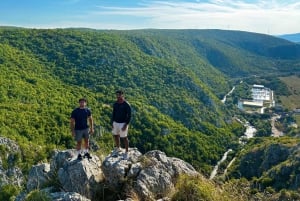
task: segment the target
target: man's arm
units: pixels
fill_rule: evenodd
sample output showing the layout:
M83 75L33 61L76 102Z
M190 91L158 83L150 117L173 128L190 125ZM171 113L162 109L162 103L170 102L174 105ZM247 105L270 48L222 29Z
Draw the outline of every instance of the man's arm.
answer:
M126 124L128 125L130 123L131 119L131 107L127 102L127 111Z
M92 114L90 117L89 115L88 121L89 119L90 132L91 134L94 133L94 126Z
M74 137L75 134L75 119L74 118L70 118L70 126L71 132Z

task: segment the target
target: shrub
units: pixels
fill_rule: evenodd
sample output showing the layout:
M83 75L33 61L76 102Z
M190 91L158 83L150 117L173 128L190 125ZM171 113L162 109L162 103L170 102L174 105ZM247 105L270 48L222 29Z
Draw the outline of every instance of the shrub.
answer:
M25 201L51 201L51 199L47 193L43 191L37 190L33 190L35 191L32 191L26 196Z
M221 201L231 200L224 196L220 191L213 182L206 179L201 176L193 177L185 175L179 177L179 179L176 185L176 190L177 190L173 196L172 197L172 201Z
M7 184L9 185L3 185L0 190L0 199L1 201L3 200L8 201L12 200L12 198L18 194L19 194L20 190L19 187L13 185Z

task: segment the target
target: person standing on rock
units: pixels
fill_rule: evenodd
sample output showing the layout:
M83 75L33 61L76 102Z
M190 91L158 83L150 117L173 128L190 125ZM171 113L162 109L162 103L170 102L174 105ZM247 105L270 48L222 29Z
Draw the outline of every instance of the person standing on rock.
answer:
M125 96L123 91L119 89L116 93L117 100L116 101L113 105L113 109L111 121L112 128L112 132L115 144L115 148L114 152L116 153L120 151L121 151L120 146L120 138L122 139L124 143L125 149L124 159L127 159L128 155L128 151L129 143L127 135L128 135L128 130L129 124L131 120L131 107L129 103L125 100Z
M93 125L93 121L92 114L90 109L86 107L87 105L87 101L85 98L81 98L80 100L79 98L79 107L73 110L71 114L70 122L70 126L72 134L72 135L75 139L77 143L76 148L78 156L77 159L80 160L84 157L91 159L91 157L89 153L89 138L91 134L93 134L94 130ZM82 151L82 139L84 139L84 148Z

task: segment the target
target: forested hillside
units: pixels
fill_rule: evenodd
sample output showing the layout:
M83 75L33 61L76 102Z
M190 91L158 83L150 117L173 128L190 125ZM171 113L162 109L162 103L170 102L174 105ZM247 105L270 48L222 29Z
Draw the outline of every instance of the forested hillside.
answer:
M0 28L1 109L1 135L10 137L21 142L25 150L25 164L34 163L46 157L53 148L68 148L74 145L69 129L69 116L72 109L77 106L77 100L82 96L87 97L89 106L93 112L96 124L101 126L105 132L104 137L96 139L100 145L111 144L109 121L115 90L121 88L125 90L127 99L134 109L130 133L130 144L143 152L154 149L158 149L187 161L206 174L210 172L213 166L228 147L237 147L238 137L244 133L243 126L233 120L234 110L226 108L220 100L232 87L231 79L256 74L284 73L299 70L300 51L298 45L270 36L251 33L214 30L147 30L125 31L106 31L82 29L56 29L48 30L13 28ZM30 147L41 149L39 157L35 157L36 151Z
M102 126L107 133L107 139L100 139L103 144L111 141L109 134L110 127L109 122L111 110L110 106L115 99L114 91L119 88L125 89L128 99L134 110L131 133L131 145L137 147L143 152L154 149L160 149L167 153L184 159L192 163L197 167L208 173L211 168L210 164L215 163L226 148L236 141L232 129L244 129L238 124L225 125L229 113L205 83L203 83L189 68L181 69L179 64L144 54L136 46L119 36L114 34L68 30L31 30L21 29L7 30L3 29L1 33L1 110L1 135L20 141L24 147L25 166L35 163L44 158L55 147L73 147L74 143L71 137L69 129L69 116L72 109L77 106L78 97L86 96L93 112L96 124ZM32 146L42 150L37 152Z

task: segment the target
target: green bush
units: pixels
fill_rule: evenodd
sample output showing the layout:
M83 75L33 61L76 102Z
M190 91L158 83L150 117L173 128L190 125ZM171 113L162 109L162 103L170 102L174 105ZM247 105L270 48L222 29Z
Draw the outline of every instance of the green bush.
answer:
M32 191L26 196L25 201L51 201L51 199L47 193L43 191L37 190L33 190L35 191Z
M177 191L175 193L172 197L172 201L219 201L224 200L222 201L230 200L230 199L223 195L221 193L212 182L200 176L195 177L191 177L186 175L180 177L176 185L176 186Z
M20 191L19 187L13 185L7 184L9 185L3 185L0 190L0 201L8 201L13 200L14 196L18 195Z

